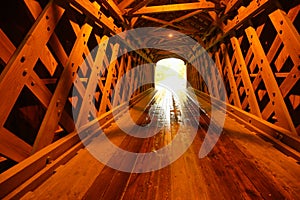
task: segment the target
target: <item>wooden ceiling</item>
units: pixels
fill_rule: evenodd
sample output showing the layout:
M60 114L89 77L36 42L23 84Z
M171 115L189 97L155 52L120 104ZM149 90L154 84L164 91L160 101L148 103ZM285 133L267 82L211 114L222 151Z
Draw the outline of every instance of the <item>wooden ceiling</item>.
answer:
M121 22L126 24L126 27L134 28L139 27L163 27L176 30L193 37L198 36L205 38L211 34L213 29L217 28L221 30L221 19L220 17L224 12L226 8L226 2L215 0L211 1L202 0L198 1L194 0L190 1L178 0L148 0L136 1L132 0L114 1L110 0L104 1L99 0L114 11L114 16L122 21Z
M251 18L264 9L267 9L271 1L265 0L259 0L255 1L247 0L194 0L190 1L182 0L140 0L136 1L132 0L96 0L100 5L104 6L102 10L115 19L114 23L119 27L126 29L130 29L142 27L162 27L178 31L189 36L195 40L202 46L207 49L212 47L232 32L236 32L242 25L246 24ZM151 53L156 56L155 61L165 57L175 56L163 52L151 51Z

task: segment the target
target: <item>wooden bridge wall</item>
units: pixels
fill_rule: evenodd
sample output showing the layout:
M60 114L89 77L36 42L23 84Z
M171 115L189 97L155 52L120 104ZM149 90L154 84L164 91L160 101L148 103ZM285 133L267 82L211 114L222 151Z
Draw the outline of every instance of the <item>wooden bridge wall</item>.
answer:
M99 6L96 2L92 3L83 0L79 0L58 4L53 1L44 4L44 1L25 0L5 2L6 6L1 6L3 18L0 31L1 36L0 43L1 72L0 83L1 108L0 127L0 153L4 158L8 158L16 162L20 162L32 154L62 137L74 131L74 124L72 116L72 109L79 113L81 109L96 109L96 116L92 116L88 119L84 118L82 124L100 116L110 110L112 106L112 92L116 85L117 80L127 71L136 66L148 62L143 52L128 52L117 43L106 47L106 51L98 51L96 60L92 58L90 53L97 45L106 40L109 36L122 31L114 22L112 18L107 16L102 11L108 12ZM134 75L132 84L123 85L123 93L113 99L121 102L124 97L139 80L154 73L141 71ZM148 84L138 89L135 94L142 92L153 86ZM92 106L81 104L87 100L92 100ZM105 65L110 64L105 71L101 64ZM97 88L96 92L92 86L96 82ZM96 75L96 79L89 80L92 75ZM118 53L124 56L117 58Z
M300 109L300 91L299 87L300 69L300 39L299 34L300 6L284 4L280 5L277 1L272 2L264 1L251 1L249 5L238 4L238 1L230 1L232 6L238 7L238 11L234 18L224 20L223 29L225 33L217 35L206 41L206 47L215 62L217 70L209 70L210 78L209 84L214 86L211 96L218 98L219 94L218 85L221 83L216 80L216 73L220 73L226 88L228 110L234 112L251 126L255 126L264 130L274 137L289 145L299 150L299 143L293 144L292 140L298 140L300 129L299 113ZM208 89L202 77L193 66L189 65L188 73L193 74L193 76L189 76L189 81L194 88L208 94ZM204 65L205 59L201 55L195 58ZM230 6L226 11L230 12ZM207 72L202 72L202 74L207 74ZM205 69L197 69L201 71ZM234 105L233 109L230 105ZM243 111L247 111L246 115Z

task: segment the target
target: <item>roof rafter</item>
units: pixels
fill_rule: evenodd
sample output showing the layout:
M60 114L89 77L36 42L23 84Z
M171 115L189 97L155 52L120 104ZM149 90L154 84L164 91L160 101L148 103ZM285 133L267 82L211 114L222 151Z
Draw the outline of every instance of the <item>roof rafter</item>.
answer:
M127 15L131 15L135 12L146 6L153 1L155 0L145 0L141 2L133 8L127 13Z
M193 10L212 10L216 7L214 3L208 2L197 2L195 3L190 3L172 4L168 5L156 6L144 7L133 13L133 15L140 15L157 13L172 12L178 11ZM130 12L131 9L128 9L125 11Z
M171 24L182 21L189 18L202 12L204 11L202 10L198 10L194 11L180 17L170 21ZM169 25L167 25L162 26L165 27Z
M190 31L188 32L194 33L198 31L197 29L184 27L182 26L175 25L170 22L165 21L160 19L155 18L143 15L141 18L144 19L158 23L162 24L166 26L171 26L178 29L183 30Z

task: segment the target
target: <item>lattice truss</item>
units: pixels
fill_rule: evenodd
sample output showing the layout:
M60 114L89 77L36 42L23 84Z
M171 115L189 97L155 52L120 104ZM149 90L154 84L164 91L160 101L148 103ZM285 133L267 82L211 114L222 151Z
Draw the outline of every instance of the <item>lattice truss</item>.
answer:
M138 65L148 62L143 52L130 52L118 43L108 44L108 37L122 31L114 23L113 19L105 15L97 2L91 2L83 0L59 3L29 0L23 1L11 1L8 5L8 12L3 11L3 18L0 31L0 48L1 66L0 89L1 99L0 154L4 157L18 162L69 133L74 132L74 123L72 110L79 114L78 120L81 125L99 117L111 109L113 100L117 104L121 104L126 96L137 83L154 72L139 71L135 73L128 84L119 86L120 93L112 96L117 82L125 72ZM141 87L133 93L133 96L153 86L148 84ZM93 56L90 52L101 43L103 45ZM89 110L90 115L82 114Z
M209 94L207 86L201 74L210 74L209 84L214 86L211 96L219 98L219 89L220 82L216 78L216 73L220 73L226 88L227 97L226 102L238 109L237 113L247 122L262 129L267 125L273 129L266 129L272 135L293 146L291 140L297 141L300 133L300 122L299 118L300 108L300 83L299 79L300 75L300 51L299 22L300 16L299 12L300 8L299 4L291 5L270 5L268 1L260 1L260 3L253 1L246 6L236 1L230 1L232 6L237 6L237 12L235 17L226 21L223 28L223 33L218 35L213 39L206 42L206 46L215 62L217 70L204 68L198 70L203 71L196 77L197 72L193 66L189 66L188 72L194 75L189 78L194 88ZM203 63L202 66L206 66L204 55L199 55L194 58ZM252 115L245 115L239 111L242 110ZM230 12L230 8L227 8L225 12ZM299 149L298 142L295 148ZM202 70L209 70L205 72Z

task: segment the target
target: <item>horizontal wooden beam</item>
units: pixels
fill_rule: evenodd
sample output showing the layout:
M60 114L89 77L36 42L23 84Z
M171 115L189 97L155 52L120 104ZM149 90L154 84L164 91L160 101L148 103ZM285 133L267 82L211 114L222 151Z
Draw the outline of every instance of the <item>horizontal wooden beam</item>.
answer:
M194 3L190 3L174 4L159 6L153 6L141 8L141 9L133 13L133 15L140 15L157 13L174 12L178 11L195 10L214 10L215 8L215 4L208 2L198 2ZM130 12L131 9L128 9L125 11Z
M155 18L144 15L140 17L143 19L144 19L158 23L163 24L165 26L170 26L181 30L185 30L190 32L193 33L198 32L198 30L196 29L190 28L184 27L186 26L181 26L175 25L170 22L165 21L160 19Z
M146 6L153 1L155 0L145 0L141 2L133 8L131 9L130 10L127 14L127 15L131 15L135 12Z

